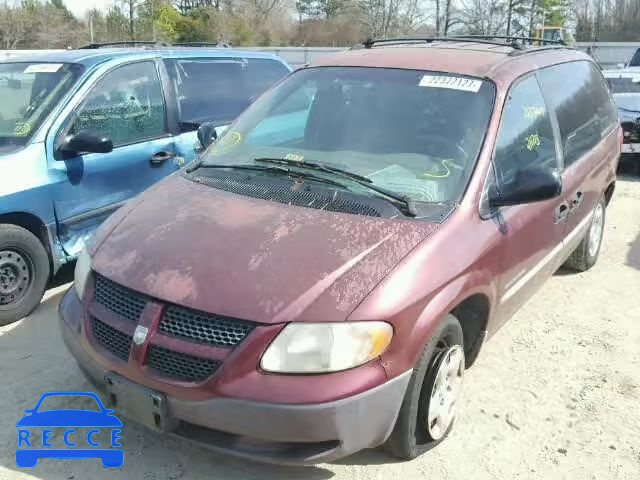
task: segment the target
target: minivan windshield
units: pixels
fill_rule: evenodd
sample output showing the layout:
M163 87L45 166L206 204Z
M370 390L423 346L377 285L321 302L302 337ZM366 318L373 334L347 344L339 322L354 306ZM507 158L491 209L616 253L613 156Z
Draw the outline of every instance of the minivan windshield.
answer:
M25 145L41 124L49 113L69 90L84 70L81 65L60 63L0 62L0 140L0 147L20 146Z
M252 164L257 159L286 160L289 165L304 167L304 162L314 163L366 177L374 185L416 202L453 203L460 199L474 166L484 138L494 99L494 85L488 81L455 74L399 69L352 67L315 67L297 71L255 102L203 155L201 165L221 165ZM341 175L339 181L359 193L374 195L376 192ZM315 169L314 175L331 177L331 171Z

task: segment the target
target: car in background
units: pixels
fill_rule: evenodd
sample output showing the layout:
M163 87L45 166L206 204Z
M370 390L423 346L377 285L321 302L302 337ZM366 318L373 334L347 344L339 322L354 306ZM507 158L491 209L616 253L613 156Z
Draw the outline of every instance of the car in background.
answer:
M620 166L640 173L640 68L627 68L616 70L607 70L603 71L616 105L623 132L623 140Z
M99 44L88 48L14 58L0 62L0 242L0 326L29 314L39 303L50 275L75 258L103 220L128 200L196 158L198 149L197 128L205 122L220 132L261 93L291 71L280 58L270 54L221 48L163 47L141 48L110 48Z
M86 377L115 400L115 410L150 428L175 433L235 455L274 463L311 464L334 460L362 449L385 445L397 458L412 459L442 441L450 432L459 409L465 369L474 363L487 337L498 331L562 264L581 272L596 264L602 243L607 205L612 196L622 135L614 103L600 71L588 55L557 43L528 48L519 38L450 37L367 41L360 49L324 57L294 72L258 99L192 165L125 205L103 225L76 263L75 284L62 299L59 309L62 337Z
M640 47L636 48L630 57L629 61L625 64L618 65L620 66L618 67L627 68L640 67Z

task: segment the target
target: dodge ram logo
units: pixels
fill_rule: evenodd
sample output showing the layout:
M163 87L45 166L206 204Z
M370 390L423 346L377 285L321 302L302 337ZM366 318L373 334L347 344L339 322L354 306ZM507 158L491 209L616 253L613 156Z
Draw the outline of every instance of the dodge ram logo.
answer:
M138 325L134 331L133 340L136 345L140 346L145 342L148 332L148 328L141 325Z

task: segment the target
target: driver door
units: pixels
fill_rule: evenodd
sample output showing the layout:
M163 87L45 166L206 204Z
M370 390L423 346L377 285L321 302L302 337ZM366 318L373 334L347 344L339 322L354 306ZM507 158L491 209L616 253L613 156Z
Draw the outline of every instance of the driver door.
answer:
M499 281L499 304L497 312L500 323L509 318L560 265L564 232L568 208L562 196L550 200L501 208L495 219L501 236L501 277ZM530 75L517 83L509 93L504 107L494 155L495 185L499 191L513 180L518 170L528 167L559 168L559 148L552 120L535 75Z
M174 140L168 129L163 89L155 61L143 61L123 65L110 70L92 87L79 105L69 116L55 140L55 145L59 145L66 136L82 131L89 131L107 136L112 140L114 148L111 153L88 153L62 157L61 152L55 151L56 161L54 167L60 174L60 181L53 186L53 200L58 221L58 235L67 253L73 256L79 252L87 239L104 219L127 200L140 193L161 179L179 168L173 160L176 154Z

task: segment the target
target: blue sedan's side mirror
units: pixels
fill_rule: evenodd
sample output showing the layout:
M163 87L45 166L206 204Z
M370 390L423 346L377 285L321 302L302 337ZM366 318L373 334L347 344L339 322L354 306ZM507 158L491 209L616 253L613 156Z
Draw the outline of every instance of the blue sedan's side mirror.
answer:
M197 132L197 136L202 149L205 149L212 143L217 139L217 133L214 124L209 122L203 122L199 127Z

